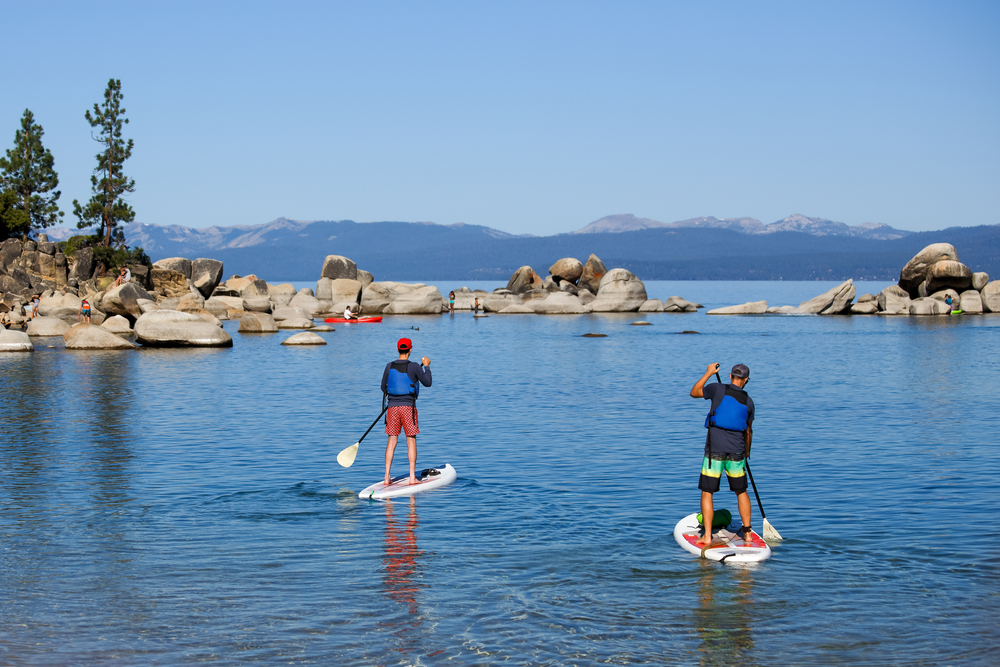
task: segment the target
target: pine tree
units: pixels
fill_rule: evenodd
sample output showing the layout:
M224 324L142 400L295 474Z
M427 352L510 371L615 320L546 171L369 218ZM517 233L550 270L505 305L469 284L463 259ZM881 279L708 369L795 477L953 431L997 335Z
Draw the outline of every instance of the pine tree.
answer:
M17 196L13 189L7 189L0 181L0 241L7 239L25 235L30 227L28 215L17 208Z
M56 223L63 215L57 203L61 193L55 189L58 185L58 176L53 167L54 159L50 151L42 145L43 128L34 122L33 113L26 108L21 121L21 129L15 133L14 148L6 150L6 158L0 158L0 169L5 187L14 192L15 200L14 208L23 212L27 218L29 227L22 230L22 237L27 240L28 230L38 232Z
M134 221L135 212L123 197L135 191L135 182L124 175L123 164L131 155L133 148L133 140L124 141L122 134L123 126L129 122L124 116L126 111L121 105L123 97L120 80L111 79L105 92L103 106L94 103L93 114L89 109L84 116L93 128L99 128L97 135L92 135L93 139L102 145L102 151L96 155L98 165L91 176L92 196L86 206L82 206L74 199L74 213L78 218L78 228L82 229L100 224L101 246L111 247L112 243L124 243L124 233L118 224Z

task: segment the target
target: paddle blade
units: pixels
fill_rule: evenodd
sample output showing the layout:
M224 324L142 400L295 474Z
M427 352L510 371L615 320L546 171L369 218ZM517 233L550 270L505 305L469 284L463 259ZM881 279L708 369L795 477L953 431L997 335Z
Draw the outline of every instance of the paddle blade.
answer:
M763 536L765 540L772 541L784 540L777 530L771 525L767 519L763 519Z
M339 453L337 457L337 462L344 467L349 467L354 463L359 447L360 443L356 443L346 448Z

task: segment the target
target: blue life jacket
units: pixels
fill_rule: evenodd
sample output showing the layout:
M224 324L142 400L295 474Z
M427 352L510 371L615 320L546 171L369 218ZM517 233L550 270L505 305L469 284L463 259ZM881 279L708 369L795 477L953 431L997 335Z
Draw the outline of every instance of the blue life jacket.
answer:
M712 426L726 430L742 432L747 430L748 423L747 393L731 385L725 385L725 391L721 398L717 397L713 399L711 409L705 421L705 428Z
M391 363L387 381L387 389L386 393L391 396L411 396L416 399L419 393L419 382L410 378L407 371L410 362L406 360L399 360Z

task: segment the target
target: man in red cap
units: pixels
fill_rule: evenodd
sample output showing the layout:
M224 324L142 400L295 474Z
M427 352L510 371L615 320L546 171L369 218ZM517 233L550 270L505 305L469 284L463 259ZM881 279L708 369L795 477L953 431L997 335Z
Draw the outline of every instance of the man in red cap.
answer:
M429 357L422 357L420 364L409 361L413 343L407 338L401 338L397 343L398 359L388 363L384 371L381 386L383 393L388 399L388 408L386 414L386 433L388 437L385 461L385 484L390 484L390 469L400 430L405 431L409 463L409 484L417 483L415 472L417 452L416 443L416 436L419 432L418 425L418 415L415 405L419 392L420 383L429 388L432 382Z

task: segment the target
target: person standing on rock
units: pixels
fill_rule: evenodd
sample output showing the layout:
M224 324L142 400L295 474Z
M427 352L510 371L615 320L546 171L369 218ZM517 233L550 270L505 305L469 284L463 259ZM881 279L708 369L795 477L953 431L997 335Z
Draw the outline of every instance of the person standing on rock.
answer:
M719 371L720 364L714 363L708 366L706 372L696 383L689 394L694 398L703 398L712 402L705 424L708 431L699 483L704 533L695 545L708 548L712 541L712 523L714 516L713 494L720 489L721 475L725 471L730 488L737 495L738 507L743 526L738 533L745 541L751 541L751 506L748 494L745 461L749 455L752 441L752 426L755 410L754 403L744 389L749 380L749 368L743 364L737 364L731 369L730 384L714 383L706 385L707 380Z
M478 315L479 310L480 306L478 298L476 298L474 304L474 315Z
M34 295L32 302L31 319L38 317L38 308L40 303L40 299L39 295Z
M401 338L397 343L398 359L387 364L383 373L381 384L384 400L388 400L385 431L388 436L385 460L385 484L389 485L391 481L390 469L395 449L401 430L405 432L409 465L409 484L417 484L416 470L418 423L418 415L415 405L420 385L430 387L432 383L429 358L422 356L420 364L408 360L412 350L412 341L407 338Z
M88 300L85 298L81 300L81 306L78 317L78 321L82 319L84 321L89 324L91 321L91 308Z

